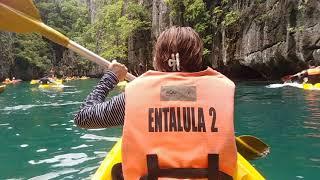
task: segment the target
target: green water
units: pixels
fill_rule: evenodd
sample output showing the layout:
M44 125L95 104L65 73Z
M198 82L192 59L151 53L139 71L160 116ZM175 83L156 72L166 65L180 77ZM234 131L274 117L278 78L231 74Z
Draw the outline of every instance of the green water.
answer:
M75 127L72 121L73 115L78 109L79 105L97 82L96 80L66 82L67 87L62 91L43 91L26 83L7 87L6 91L0 95L0 140L2 144L0 150L0 179L88 179L95 171L101 161L121 134L121 128L90 130L85 130ZM252 162L268 179L279 180L306 179L315 180L320 173L320 91L305 91L292 87L269 89L262 83L238 83L236 98L236 135L250 134L261 138L271 146L271 154L266 158Z

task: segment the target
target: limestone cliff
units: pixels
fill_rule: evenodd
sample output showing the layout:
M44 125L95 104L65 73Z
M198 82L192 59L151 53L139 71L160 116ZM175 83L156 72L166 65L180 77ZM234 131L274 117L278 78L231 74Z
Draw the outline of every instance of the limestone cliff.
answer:
M249 78L278 79L284 75L296 72L308 67L308 65L320 65L320 0L230 0L223 4L219 1L204 4L212 9L218 6L224 7L228 7L228 14L236 12L232 23L227 23L227 15L218 21L216 27L207 32L207 34L212 34L212 48L208 50L212 53L207 58L211 65L228 75L234 78ZM153 40L166 28L172 25L188 25L188 22L178 22L170 16L170 7L162 0L152 0L152 30L151 35ZM135 57L129 55L129 61ZM146 42L138 41L142 44Z
M152 51L155 40L163 30L173 25L191 26L200 30L200 34L205 41L206 54L204 58L207 64L216 68L230 77L246 79L250 78L271 79L278 79L284 75L291 74L306 68L310 65L320 65L320 0L217 0L213 1L207 0L202 1L172 0L130 0L135 3L145 7L148 17L144 17L144 22L151 23L147 27L138 29L128 39L127 60L123 62L128 65L129 71L137 76L147 70L152 68ZM61 75L89 75L94 76L101 75L103 70L62 47L35 36L21 37L17 38L15 34L0 32L0 80L14 76L27 80L41 76L52 67L56 68L56 72ZM88 12L86 19L91 23L95 22L98 9L111 2L107 0L77 0L85 5ZM60 23L68 24L69 12L65 12L63 20L58 20L63 16L58 13L52 14L49 1L41 6L47 10L42 12L49 17L53 16ZM125 14L129 0L123 0L124 6L121 13ZM91 49L99 53L99 44L93 42L97 47L92 45ZM77 39L84 33L80 31L72 35ZM75 23L76 30L83 26ZM50 25L56 25L51 21L44 21ZM86 39L85 37L81 43L85 45ZM100 36L96 35L97 43ZM59 23L56 27L62 27ZM170 5L171 1L175 6ZM89 25L86 30L93 25Z
M222 68L227 72L235 76L254 75L262 77L266 79L276 79L286 74L295 72L308 67L308 65L320 65L320 1L316 0L270 0L260 3L248 0L237 1L233 9L241 11L240 17L238 21L232 25L227 27L221 26L221 49L218 50L220 55L215 55L214 58L223 63Z

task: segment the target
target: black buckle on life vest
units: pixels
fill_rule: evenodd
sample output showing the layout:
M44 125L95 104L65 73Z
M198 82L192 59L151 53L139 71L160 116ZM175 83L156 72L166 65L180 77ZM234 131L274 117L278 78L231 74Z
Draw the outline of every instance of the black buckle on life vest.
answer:
M189 178L208 178L208 180L233 180L233 178L227 174L223 172L219 171L219 155L217 154L208 154L208 168L169 168L161 169L159 168L158 157L156 154L149 154L151 155L147 155L147 162L148 174L144 176L141 177L140 180L159 180L157 179L161 177L172 178L180 179Z

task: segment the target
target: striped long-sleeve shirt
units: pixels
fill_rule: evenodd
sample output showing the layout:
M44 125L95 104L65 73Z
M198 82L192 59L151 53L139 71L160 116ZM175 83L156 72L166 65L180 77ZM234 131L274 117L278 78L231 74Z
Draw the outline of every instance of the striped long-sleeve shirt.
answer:
M77 126L90 129L97 128L105 128L115 126L119 126L124 124L125 106L125 98L124 93L114 96L109 100L105 101L106 97L111 90L115 87L118 82L116 75L112 72L108 71L101 79L98 84L95 88L87 97L84 103L81 105L80 110L74 117L74 122Z

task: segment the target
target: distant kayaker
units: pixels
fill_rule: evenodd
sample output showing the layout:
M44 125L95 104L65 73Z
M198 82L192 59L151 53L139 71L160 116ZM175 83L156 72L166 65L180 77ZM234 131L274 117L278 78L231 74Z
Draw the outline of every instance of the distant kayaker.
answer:
M311 68L306 71L305 73L306 77L304 78L304 82L306 83L315 84L320 83L320 66L312 68Z
M173 27L161 33L154 48L154 67L156 71L148 71L127 85L125 92L113 97L106 101L106 96L119 82L124 80L128 69L120 63L112 62L107 73L103 77L81 106L80 110L75 116L74 121L77 126L84 128L105 128L124 125L122 149L122 165L123 175L125 180L141 179L165 177L184 179L197 178L218 179L232 179L236 169L237 155L234 132L234 96L235 86L233 82L220 73L208 67L203 67L203 44L198 34L191 27ZM161 169L165 169L161 174L157 173Z
M49 77L53 79L57 78L55 76L55 72L53 68L50 69Z
M12 82L9 78L6 78L3 82L3 83L8 84Z
M300 72L293 75L291 75L284 80L286 82L293 82L304 83L308 83L313 84L320 83L320 66L316 67L313 67L306 70L304 70Z
M39 78L39 83L42 84L49 84L54 82L47 76L44 77L40 79Z

